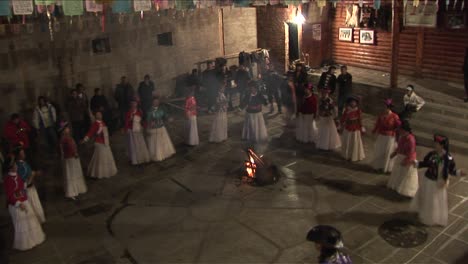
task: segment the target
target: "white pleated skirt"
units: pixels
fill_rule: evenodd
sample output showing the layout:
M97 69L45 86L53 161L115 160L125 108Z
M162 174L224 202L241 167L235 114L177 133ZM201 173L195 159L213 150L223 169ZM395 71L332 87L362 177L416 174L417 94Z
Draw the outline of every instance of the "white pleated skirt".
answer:
M405 158L405 156L398 154L394 159L395 164L392 171L387 184L387 187L396 191L400 194L409 197L414 197L418 189L418 172L416 167L412 164L409 166L402 166L401 163Z
M228 124L227 113L225 112L217 112L213 121L209 139L210 142L214 142L218 143L227 140L228 136Z
M320 117L317 124L318 129L318 133L316 145L317 148L323 150L332 150L337 149L341 147L341 139L337 131L336 125L334 119L331 117Z
M299 142L306 143L311 143L316 142L318 134L318 131L314 117L312 114L302 114L297 118L296 123L296 138Z
M29 201L22 202L27 210L23 211L18 207L10 205L8 207L9 212L11 216L14 227L14 237L13 248L19 250L29 250L45 241L45 235L43 231L40 223L34 212L34 211Z
M259 113L246 113L244 123L242 134L242 139L252 142L263 142L267 141L268 137L267 129L265 123L263 115L260 111Z
M87 187L84 179L83 174L81 163L79 158L68 158L63 161L64 186L65 193L65 197L71 198L87 192Z
M381 169L385 172L391 172L393 167L394 161L390 157L392 153L396 150L397 144L394 136L378 135L374 147L374 158L371 164L372 167L377 170Z
M421 176L419 182L419 188L414 199L411 204L411 211L417 211L420 222L426 225L432 226L435 225L446 226L448 223L448 207L447 188L438 186L438 182L429 179L424 176Z
M185 127L186 139L186 144L190 145L191 146L195 146L199 144L198 128L197 123L197 116L190 116L186 121Z
M27 194L28 200L34 214L37 218L40 223L44 223L46 220L42 204L38 195L36 187L33 185L27 188Z
M144 163L150 162L150 157L147 145L146 144L143 133L141 132L128 132L127 135L127 144L128 154L132 165L136 165Z
M176 153L175 149L171 140L165 127L159 127L161 128L149 129L148 132L148 137L147 139L149 148L149 152L151 160L156 161L161 161L168 158Z
M346 160L355 161L359 161L364 159L365 158L365 154L361 136L361 131L349 131L345 129L344 128L342 135L342 151L343 155Z
M96 143L93 145L95 146L93 155L88 168L88 173L90 177L101 179L102 178L109 178L117 174L118 171L116 166L112 152L110 146L104 144Z

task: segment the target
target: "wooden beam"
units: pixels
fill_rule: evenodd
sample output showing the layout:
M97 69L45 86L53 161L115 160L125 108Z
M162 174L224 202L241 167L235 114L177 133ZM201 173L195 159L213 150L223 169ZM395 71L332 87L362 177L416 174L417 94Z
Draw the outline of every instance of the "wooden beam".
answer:
M224 15L222 7L221 9L220 7L218 12L219 24L219 32L220 46L221 56L223 56L226 54L225 51L225 46L224 27Z
M398 67L399 47L399 43L401 27L401 20L403 12L403 8L402 0L393 0L392 21L392 26L391 55L391 61L390 84L390 88L398 88Z
M417 35L416 48L416 73L417 75L421 75L422 73L423 59L424 41L424 28L420 28L418 31Z

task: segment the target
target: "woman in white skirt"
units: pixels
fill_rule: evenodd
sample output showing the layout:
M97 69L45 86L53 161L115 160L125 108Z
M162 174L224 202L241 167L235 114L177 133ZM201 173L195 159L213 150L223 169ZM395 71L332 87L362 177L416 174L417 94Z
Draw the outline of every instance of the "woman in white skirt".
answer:
M128 154L130 161L132 165L136 165L149 162L150 158L147 146L144 138L143 131L142 120L143 114L138 108L138 104L136 100L132 100L130 104L130 110L126 113L125 120L125 127L127 134L127 146Z
M26 191L26 184L17 173L17 166L14 157L8 156L4 165L5 172L4 183L3 183L7 200L8 208L10 215L11 215L14 228L14 237L13 248L19 250L29 250L45 241L45 236L38 218L36 217L33 209L28 199Z
M313 87L310 83L305 90L305 95L303 101L298 110L299 114L297 118L296 127L296 140L303 143L312 143L316 142L318 133L316 124L315 120L317 115L317 97L313 93Z
M28 198L29 203L34 213L40 222L43 223L46 221L45 215L42 204L39 197L37 190L34 184L34 178L43 174L39 171L33 171L30 166L26 161L26 157L25 152L21 145L20 145L15 148L15 156L18 174L27 185L26 191Z
M449 141L447 137L440 135L434 135L434 141L435 149L427 154L422 162L418 162L418 168L427 168L425 174L419 178L419 188L411 205L411 209L417 212L420 222L430 226L435 225L446 226L448 222L448 207L447 190L449 182L449 175L458 176L466 176L466 173L460 169L456 169L455 161L449 152Z
M373 160L371 164L374 169L379 172L388 173L392 171L393 166L394 162L390 156L395 150L397 146L395 137L396 131L401 124L400 120L398 115L392 111L393 103L391 99L384 100L385 108L384 112L378 117L373 133L378 135L374 147L374 156Z
M400 194L407 197L414 197L418 188L418 173L416 163L416 141L414 136L411 132L411 128L406 120L401 126L399 132L400 133L397 150L391 154L391 158L395 160L395 164L387 184L387 187L396 191Z
M87 187L83 175L82 167L78 153L76 144L72 136L68 123L65 122L60 125L59 131L61 134L60 142L60 146L62 161L62 169L64 177L64 183L65 197L75 200L78 195L82 194L87 192Z
M343 157L347 160L352 162L363 160L365 157L364 149L361 136L361 132L365 131L362 125L362 110L358 107L359 99L356 97L349 97L346 103L347 105L341 117L341 127L343 128L342 137L342 149Z
M115 163L111 148L109 144L109 140L108 129L106 125L102 120L102 113L98 111L95 114L95 120L82 142L87 142L93 137L95 142L94 147L94 152L88 168L88 173L90 177L99 179L104 178L109 178L117 174L118 171Z
M326 89L321 89L321 97L319 103L319 107L318 111L319 115L319 120L317 125L318 129L318 135L316 145L317 148L323 150L333 150L337 149L341 147L341 139L338 133L334 118L336 118L336 106L333 100L329 96L330 90Z
M216 101L216 107L215 111L216 111L215 117L213 122L210 134L209 141L212 142L219 143L227 140L228 134L227 106L228 102L226 97L224 93L224 87L221 87L218 92L218 95Z
M175 149L166 129L165 122L169 119L167 113L164 109L160 107L160 102L158 98L153 98L152 107L147 115L148 132L147 130L148 137L147 139L149 150L151 160L156 161L160 161L164 160L168 158L176 153Z
M194 94L193 88L192 87L188 89L186 98L185 103L185 114L186 118L185 129L185 143L190 146L195 146L199 144L198 128L197 123L197 103Z
M249 84L250 92L243 99L240 106L241 109L246 109L246 113L244 123L242 134L242 139L254 143L266 142L268 138L267 130L262 112L262 105L267 105L267 101L263 95L258 92L258 88L255 82L250 81Z

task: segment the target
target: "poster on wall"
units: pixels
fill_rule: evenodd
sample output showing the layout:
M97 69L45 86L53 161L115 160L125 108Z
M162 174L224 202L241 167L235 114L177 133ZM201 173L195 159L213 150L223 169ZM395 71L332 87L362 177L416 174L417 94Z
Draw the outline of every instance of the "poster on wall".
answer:
M367 44L374 45L375 43L375 31L373 30L360 30L360 35L359 33L360 39L360 43L363 44Z
M134 10L138 12L141 11L150 11L151 9L151 0L134 0Z
M33 12L34 11L33 2L32 0L12 0L13 13L16 15L31 15Z
M414 1L408 1L408 2L405 8L404 23L405 26L424 27L431 27L435 28L437 24L437 15L438 7L436 1L427 1L427 4L420 4L416 6L412 5Z
M320 41L321 41L321 24L313 24L312 27L312 36L313 40Z
M352 42L353 42L354 39L353 28L339 28L339 35L338 37L339 41Z

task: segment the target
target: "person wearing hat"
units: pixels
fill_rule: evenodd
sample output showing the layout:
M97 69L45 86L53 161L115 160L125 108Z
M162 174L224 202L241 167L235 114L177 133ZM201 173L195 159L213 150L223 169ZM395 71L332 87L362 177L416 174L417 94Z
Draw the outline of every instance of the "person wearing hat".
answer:
M393 165L393 159L389 156L395 151L396 147L396 132L401 123L400 119L398 115L392 111L393 107L393 101L390 99L386 99L384 102L385 108L382 114L378 118L372 133L377 134L377 138L375 142L374 149L374 157L371 166L377 171L388 173L392 171Z
M62 169L64 180L64 187L65 197L75 200L78 195L82 194L87 192L87 187L83 176L83 172L77 148L76 143L73 138L71 134L71 130L69 126L68 122L61 122L59 130L60 136L60 149L62 160Z
M244 97L239 108L246 109L246 113L244 123L242 134L242 139L254 143L264 142L268 140L267 128L266 127L262 111L262 105L267 105L267 101L265 98L258 90L257 84L254 81L249 82L250 93Z
M352 96L347 99L347 106L344 111L340 119L343 130L342 135L342 152L345 159L352 162L363 160L365 157L364 149L361 136L361 132L365 131L362 125L362 112L358 105L359 101L357 97Z
M185 126L185 144L189 146L196 146L199 144L199 140L197 120L197 102L194 93L193 87L189 87L186 92L185 105L185 115L186 119ZM216 94L215 97L216 100Z
M420 185L415 197L412 202L411 209L417 212L420 222L430 226L435 225L446 226L448 222L448 206L447 189L449 182L449 175L458 176L466 176L465 170L457 169L455 162L449 151L449 139L445 136L436 134L434 137L434 149L427 154L422 161L417 162L417 167L427 169L420 180Z
M160 161L164 160L168 158L176 153L175 149L167 131L165 124L170 119L166 110L162 107L160 107L160 102L159 98L155 97L152 102L152 108L147 114L146 121L147 119L147 139L149 152L151 160L156 161Z
M125 129L127 133L127 146L128 154L130 161L132 165L136 165L150 162L150 157L143 133L143 128L142 123L143 115L142 111L138 107L138 102L134 98L130 104L130 110L126 113L125 120Z
M352 75L347 71L347 67L348 66L345 65L341 66L341 73L338 77L336 83L337 81L338 89L338 109L339 115L342 115L344 109L347 101L352 92Z
M395 164L387 184L387 187L398 192L400 194L407 197L414 197L418 188L418 175L416 163L416 140L414 135L413 135L408 121L403 121L403 122L399 130L399 137L397 149L392 153L391 158L395 160Z
M153 81L151 81L150 76L146 74L143 81L139 84L138 90L138 94L141 102L141 105L143 112L148 112L151 107L151 102L154 95L155 90L155 86Z
M310 82L305 89L305 95L302 101L300 108L298 109L298 113L296 129L296 140L303 143L315 143L317 139L318 132L315 120L317 116L317 98L315 94L313 94L313 87Z
M337 128L335 123L335 119L337 116L337 112L335 103L329 95L331 90L325 89L321 89L321 97L319 101L318 112L318 116L319 116L317 124L318 130L318 134L316 143L316 147L321 150L333 150L337 149L341 147L341 139L338 133Z
M18 169L14 156L11 155L6 158L4 166L4 171L5 175L3 184L8 206L8 210L11 216L14 229L14 237L13 248L22 251L31 249L45 241L45 235L40 224L39 220L34 213L34 210L30 203L26 190L26 185L32 181L30 177L25 183L16 170Z
M404 109L400 116L401 119L409 119L412 117L414 117L414 113L418 112L423 106L424 106L425 102L422 98L415 93L413 85L408 85L406 89L407 93L405 94L403 99L404 103Z
M317 263L324 264L352 264L351 258L341 250L344 246L342 236L339 230L331 226L325 225L319 225L312 228L308 233L306 239L311 242L315 243L315 247L320 253Z

